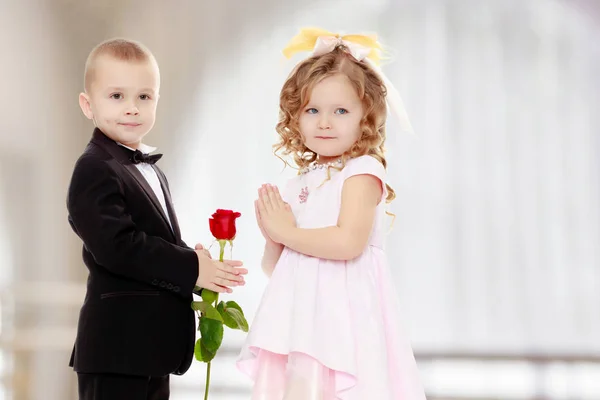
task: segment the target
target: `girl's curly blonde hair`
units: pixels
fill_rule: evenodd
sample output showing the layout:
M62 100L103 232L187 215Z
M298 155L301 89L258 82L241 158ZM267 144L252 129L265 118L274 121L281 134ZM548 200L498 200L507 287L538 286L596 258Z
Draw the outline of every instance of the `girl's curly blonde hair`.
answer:
M376 72L368 65L355 59L344 45L339 45L332 51L323 55L310 57L297 65L284 84L280 94L280 105L279 120L276 126L280 139L274 146L274 153L283 160L277 153L287 156L291 154L296 165L301 169L306 167L317 159L317 154L305 146L303 137L299 129L299 118L304 107L308 104L312 90L316 84L328 77L338 74L343 74L348 77L362 102L364 114L360 123L362 134L355 144L342 155L342 169L348 159L365 155L369 155L379 160L386 169L387 164L384 154L385 150L384 145L386 137L385 124L387 115L386 102L387 91L383 82ZM386 203L391 202L395 197L395 191L385 182L387 193Z

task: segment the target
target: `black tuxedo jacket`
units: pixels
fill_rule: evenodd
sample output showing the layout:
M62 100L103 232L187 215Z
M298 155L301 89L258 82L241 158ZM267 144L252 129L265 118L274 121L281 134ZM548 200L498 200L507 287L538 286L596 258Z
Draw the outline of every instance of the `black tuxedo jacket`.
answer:
M182 241L166 178L157 166L153 165L161 183L173 229L169 224L161 206L150 186L130 159L132 152L118 144L96 129L91 140L75 165L67 196L68 219L73 231L83 240L83 260L89 271L86 297L80 312L77 335L70 363L78 373L115 373L151 376L163 376L171 373L182 374L188 369L192 361L195 335L195 317L190 305L194 286L198 276L198 261L196 253Z

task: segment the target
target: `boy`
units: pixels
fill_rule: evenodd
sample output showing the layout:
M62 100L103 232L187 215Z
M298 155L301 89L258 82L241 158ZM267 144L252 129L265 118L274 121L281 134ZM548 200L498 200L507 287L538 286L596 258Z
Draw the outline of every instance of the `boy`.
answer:
M142 143L142 139L154 125L160 82L159 70L153 55L140 43L123 39L114 39L102 43L92 50L86 63L84 83L85 92L79 95L79 104L86 117L94 121L95 128L91 140L75 166L67 197L70 226L83 242L83 259L89 271L86 297L79 316L78 331L70 363L78 374L79 400L165 400L169 398L169 374L184 374L190 366L193 356L195 333L195 319L190 304L195 285L219 292L231 292L231 287L244 284L243 277L247 272L239 261L214 262L200 244L191 250L182 240L165 175L155 164L161 154L149 155L154 149Z

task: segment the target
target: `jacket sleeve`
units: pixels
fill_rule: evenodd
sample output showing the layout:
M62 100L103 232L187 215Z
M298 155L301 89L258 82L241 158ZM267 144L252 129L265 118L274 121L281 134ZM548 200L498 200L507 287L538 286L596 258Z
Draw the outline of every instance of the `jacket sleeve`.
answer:
M194 250L175 245L159 237L149 235L138 229L127 211L122 182L112 167L105 161L92 156L84 156L76 163L67 199L67 207L71 225L97 263L111 272L135 280L157 286L170 288L173 292L184 297L191 296L198 274L198 259Z

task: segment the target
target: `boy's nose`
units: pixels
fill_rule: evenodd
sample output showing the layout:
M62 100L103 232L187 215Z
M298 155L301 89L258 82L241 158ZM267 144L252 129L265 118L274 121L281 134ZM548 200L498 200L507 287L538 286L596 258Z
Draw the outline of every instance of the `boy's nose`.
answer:
M139 114L139 110L135 106L130 108L126 111L126 115L137 115Z

